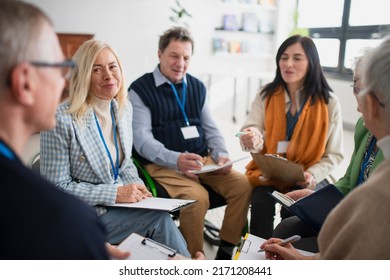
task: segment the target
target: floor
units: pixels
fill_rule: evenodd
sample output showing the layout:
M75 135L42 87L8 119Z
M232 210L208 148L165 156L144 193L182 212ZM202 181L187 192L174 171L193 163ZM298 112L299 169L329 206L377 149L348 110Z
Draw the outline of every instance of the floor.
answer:
M248 155L246 152L241 151L238 139L234 136L240 129L241 124L244 122L246 114L246 108L243 100L238 99L233 107L231 99L216 107L213 108L213 113L219 127L224 135L230 156L232 160L238 159ZM344 173L348 165L350 157L352 153L353 145L353 132L345 129L344 134L344 148L345 156L343 162L334 170L333 174L335 178L340 178ZM25 150L22 156L23 161L27 163L34 154L39 151L39 135L37 134L32 137ZM207 219L220 228L224 213L224 207L220 207L220 208L209 210L206 216ZM204 248L206 259L214 259L218 247L209 244L205 241ZM234 164L234 168L242 172L245 172L245 166L249 160L249 156L248 159L243 160ZM275 225L279 222L279 218L275 216ZM233 115L233 108L237 111ZM232 122L234 118L236 122Z

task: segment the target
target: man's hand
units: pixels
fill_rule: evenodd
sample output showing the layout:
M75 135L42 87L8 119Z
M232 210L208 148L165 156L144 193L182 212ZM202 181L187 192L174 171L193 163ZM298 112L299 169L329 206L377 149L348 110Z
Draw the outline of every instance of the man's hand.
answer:
M117 188L116 202L119 203L130 203L140 201L148 197L149 197L153 196L151 194L144 185L140 184L128 184L130 185L121 186Z
M196 154L192 153L183 153L179 156L177 164L180 171L190 178L197 180L198 180L198 176L192 173L188 171L192 170L200 170L203 164L203 158L200 156Z
M116 259L120 259L120 260L128 258L131 254L130 252L123 251L117 248L117 246L114 246L108 243L106 243L106 249L109 256Z
M217 174L224 175L228 174L231 170L232 169L232 165L229 165L225 167L217 170L214 172ZM220 157L217 164L218 165L220 166L225 164L226 162L230 161L230 159L226 157Z

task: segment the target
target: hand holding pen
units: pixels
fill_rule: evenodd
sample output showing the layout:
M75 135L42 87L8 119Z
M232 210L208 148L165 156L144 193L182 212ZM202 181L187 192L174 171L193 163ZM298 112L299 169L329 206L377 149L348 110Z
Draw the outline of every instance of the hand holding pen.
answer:
M292 243L301 239L302 238L298 235L294 235L290 237L277 242L270 243L272 244L276 244L282 246L284 246L288 244ZM265 251L264 247L262 246L261 246L262 248L257 252L263 252Z
M236 133L236 137L239 137L244 150L252 150L258 148L260 144L261 146L263 143L263 137L259 130L255 127L248 127L241 131Z
M185 152L180 154L177 163L179 171L183 172L185 175L196 180L197 176L188 171L191 170L201 170L201 169L203 165L203 159L201 156L194 153Z
M198 159L195 159L196 164L201 167L205 166L204 165L202 161ZM185 151L185 154L189 154L189 152L187 151ZM196 155L198 158L201 157L196 154L193 154Z
M301 236L295 235L284 240L276 238L271 238L262 244L259 251L265 251L265 255L266 259L277 260L284 260L282 259L288 260L313 259L313 256L304 256L294 248L291 244L292 243L299 240Z

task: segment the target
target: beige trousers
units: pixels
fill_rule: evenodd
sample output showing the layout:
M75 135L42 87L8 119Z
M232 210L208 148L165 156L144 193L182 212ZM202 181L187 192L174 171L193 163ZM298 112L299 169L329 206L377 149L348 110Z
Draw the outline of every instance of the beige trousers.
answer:
M193 257L197 251L203 251L203 238L204 218L209 206L208 193L202 185L197 181L177 172L175 170L152 164L144 166L151 176L165 188L171 197L185 199L194 199L198 201L180 211L180 229L187 243L189 251ZM223 196L226 200L227 204L220 234L220 238L230 243L235 244L239 242L247 217L252 191L252 187L245 175L232 169L230 173L226 175L221 175L213 173L199 174L199 181L210 186L215 191ZM203 161L207 164L215 164L210 157L205 157Z

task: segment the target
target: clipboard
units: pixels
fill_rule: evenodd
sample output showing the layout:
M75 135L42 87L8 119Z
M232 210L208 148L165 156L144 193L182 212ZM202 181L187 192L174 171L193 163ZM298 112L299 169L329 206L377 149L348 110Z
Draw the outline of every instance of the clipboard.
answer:
M305 181L303 170L302 166L298 164L288 160L276 154L264 154L250 153L253 159L259 169L262 173L263 177L267 179L275 179L280 180L287 183L294 184L301 181Z
M131 255L126 259L131 260L166 260L175 257L177 253L177 251L150 238L142 236L136 233L133 233L129 236L122 242L118 245L118 249L125 251L130 251Z
M244 238L233 259L234 260L266 260L265 256L265 252L258 252L260 248L260 247L266 240L266 239L247 233ZM306 256L310 256L314 255L314 253L298 249L298 251L302 254Z
M262 244L267 240L248 233L247 232L241 244L238 248L234 257L233 260L265 260L265 252L258 252L259 249L261 245Z
M196 200L177 199L171 198L151 197L149 197L145 199L137 202L131 203L116 203L109 206L116 207L139 208L145 209L165 211L172 212L174 212L190 205L196 202Z

